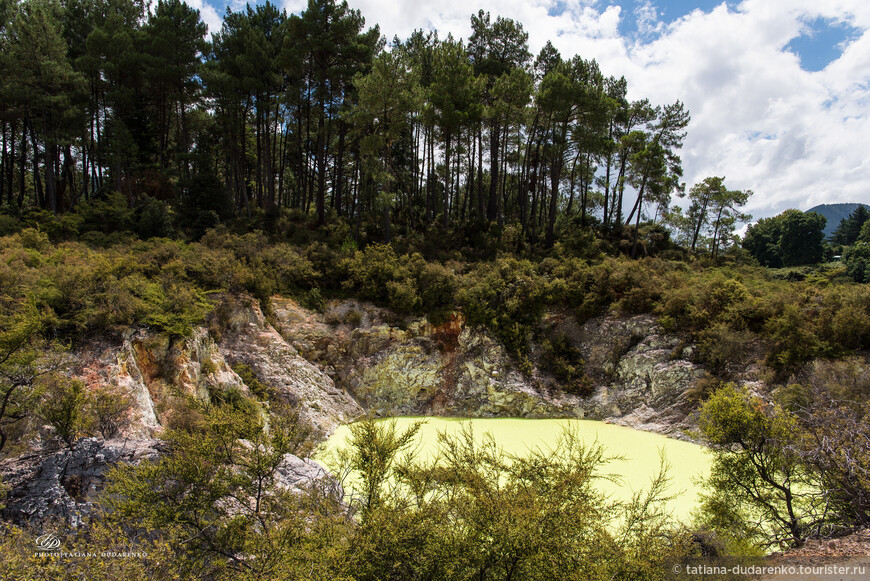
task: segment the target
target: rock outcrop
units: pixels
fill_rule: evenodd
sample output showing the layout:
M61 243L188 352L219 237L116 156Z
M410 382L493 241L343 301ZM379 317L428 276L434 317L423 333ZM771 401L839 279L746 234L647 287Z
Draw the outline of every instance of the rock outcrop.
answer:
M76 354L79 364L76 373L91 388L109 387L120 397L128 397L132 403L124 435L133 438L147 438L155 436L179 414L179 399L188 396L207 402L215 394L223 394L234 389L247 396L249 390L240 377L231 368L218 349L217 345L204 328L195 328L188 338L175 339L141 330L127 332L121 338L120 343L105 341L89 343Z
M579 327L569 319L555 323L555 328L564 333L580 351L587 363L587 371L596 385L594 393L586 403L587 418L604 419L618 424L681 438L686 438L686 430L692 427L690 412L692 407L686 400L686 394L704 375L704 368L691 360L695 350L683 337L665 333L650 314L624 318L609 316L594 318Z
M108 469L120 464L136 464L143 460L153 461L166 451L160 440L102 440L95 438L82 438L71 449L31 454L0 462L0 478L10 489L1 517L19 524L41 525L49 521L62 520L68 527L77 528L86 522L93 512L100 492L105 486ZM286 453L275 472L276 487L283 490L298 491L314 486L329 490L341 498L341 486L325 468L312 459L298 457Z
M537 364L530 373L522 373L503 347L484 330L468 327L459 313L437 327L424 319L399 319L387 311L356 301L331 301L322 314L310 312L289 299L276 298L273 302L275 328L299 353L328 374L339 388L352 395L367 410L377 415L429 415L479 417L571 417L602 419L680 437L691 423L684 395L705 373L692 359L693 349L683 338L665 333L651 315L630 317L602 316L581 324L570 314L549 314L542 323L541 333L564 337L582 354L593 389L587 397L566 393L555 379Z
M218 310L216 314L221 329L220 352L225 359L233 363L244 363L254 371L258 380L274 388L281 399L298 406L301 418L322 433L329 433L340 424L348 422L364 413L363 408L345 391L337 387L331 378L316 366L301 356L266 320L256 302L250 299L229 299Z
M69 527L76 528L82 524L93 511L95 499L105 483L106 473L112 466L121 463L136 463L143 459L155 459L161 451L160 442L156 440L113 440L105 441L94 438L85 438L80 440L70 449L26 455L0 463L0 474L4 483L11 488L2 515L15 523L38 525L49 520L62 519Z
M221 305L214 317L219 320L210 328L195 328L189 337L180 339L150 333L144 330L129 331L117 341L106 340L89 342L75 354L78 363L75 373L92 389L109 387L120 397L130 398L131 406L123 434L132 438L156 437L162 429L184 422L183 398L190 397L206 402L225 397L232 391L250 397L250 389L232 368L232 364L245 363L253 370L259 380L273 388L281 400L299 406L301 417L319 432L326 433L364 413L359 404L343 390L336 388L331 378L300 355L265 319L258 305L252 299L227 299Z
M292 454L285 454L281 462L277 467L275 474L277 486L285 490L298 491L311 486L323 485L331 487L340 486L332 475L319 463L309 458L301 458Z
M300 353L328 373L339 387L351 394L367 411L379 416L412 415L430 415L480 417L567 417L576 415L575 401L561 393L537 389L518 369L501 345L484 332L466 326L461 315L455 313L450 320L436 326L423 319L397 321L387 311L354 301L331 302L323 315L308 312L290 299L274 300L276 327L288 341L299 349Z
M624 317L606 315L581 323L570 313L549 313L541 323L539 335L565 339L583 358L590 390L586 396L569 393L547 369L539 346L532 350L532 371L521 371L505 350L487 331L469 326L459 312L438 326L422 318L401 318L387 310L354 300L330 301L323 313L312 312L289 298L273 297L268 321L255 300L244 297L225 297L210 319L209 329L197 328L189 338L175 340L141 331L127 333L119 344L92 344L81 350L79 374L91 385L109 385L133 399L128 437L153 437L177 419L179 397L192 396L204 401L232 390L250 396L250 391L232 367L243 362L260 382L273 388L279 399L297 406L303 419L323 435L367 412L378 416L423 415L478 417L573 417L606 420L682 438L692 423L685 395L705 373L693 360L693 347L681 337L664 332L651 315Z

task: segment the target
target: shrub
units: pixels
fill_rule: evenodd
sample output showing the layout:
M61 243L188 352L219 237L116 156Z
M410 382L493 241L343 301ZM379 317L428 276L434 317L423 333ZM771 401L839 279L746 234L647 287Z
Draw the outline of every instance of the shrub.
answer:
M728 519L741 521L741 527L748 538L764 546L795 547L803 543L823 508L817 503L819 495L800 457L790 445L800 439L800 429L793 416L778 406L771 405L732 385L726 385L714 393L702 406L699 423L706 440L712 445L715 455L710 476L706 484L710 492L703 508L721 519L723 508L728 510Z
M81 433L87 430L90 425L90 418L84 413L87 397L83 383L78 380L65 378L59 375L52 374L44 379L43 383L45 391L39 407L39 416L54 429L56 436L64 442L67 446L71 447Z
M417 291L416 284L412 281L406 279L401 281L389 281L386 285L389 306L394 310L402 314L412 313L418 311L422 301Z
M163 201L149 197L136 208L135 215L133 219L133 229L140 238L165 237L169 237L173 235L172 216L169 206Z
M356 290L365 298L385 305L389 300L387 284L404 277L399 259L392 247L387 244L372 244L362 251L358 251L346 262L347 272L347 279L341 283L344 288Z
M488 327L504 345L508 352L517 357L526 371L531 370L527 358L530 334L544 307L544 286L536 275L531 263L510 258L499 258L494 264L479 264L466 275L457 298L470 324Z
M401 433L392 425L364 420L353 425L348 463L359 471L363 494L353 503L360 508L359 525L350 530L351 539L342 555L338 576L366 579L383 578L386 572L398 579L441 578L467 578L543 580L548 579L666 579L665 563L688 555L688 539L670 524L660 507L667 478L662 475L629 503L613 503L596 491L594 482L606 459L600 447L585 448L577 437L567 432L551 450L533 450L522 456L510 456L500 452L494 440L477 443L469 430L440 438L438 457L421 466L403 452L411 446L414 426Z
M117 466L108 474L109 484L102 498L110 508L106 521L113 525L123 525L130 535L171 540L183 535L187 542L172 544L175 549L171 565L179 578L189 579L194 577L255 579L264 577L301 578L304 570L311 575L310 564L318 559L320 551L310 551L309 540L334 556L333 549L339 550L342 535L337 534L349 524L339 511L340 505L327 490L298 494L279 485L279 467L287 454L310 454L309 433L291 411L272 417L268 427L261 417L226 407L204 409L200 429L194 433L168 431L165 435L170 452L156 460L144 460L137 465ZM319 578L336 578L325 573Z
M47 235L33 228L26 228L19 233L19 237L22 247L42 252L48 248L50 244L49 239Z
M780 314L769 319L765 326L765 331L772 343L769 349L766 361L770 367L781 374L814 357L821 356L829 350L829 345L816 336L798 305L786 304Z
M249 365L242 363L232 364L233 371L238 374L244 383L255 396L262 401L276 401L277 397L277 390L272 386L261 382L257 377L254 371Z
M79 203L76 209L77 213L81 219L80 232L87 232L92 231L104 233L120 232L133 229L134 221L134 210L130 208L126 197L118 192L112 192L101 198L95 198Z
M109 386L100 386L91 392L87 398L87 411L93 420L94 426L104 439L109 439L118 435L129 423L130 410L134 403L133 398L117 389Z
M302 306L308 309L321 312L325 309L325 301L319 288L315 287L304 294L301 301Z
M259 417L261 414L260 406L253 400L248 397L235 385L212 385L208 387L209 400L212 405L221 408L225 408L254 417Z
M585 373L585 363L579 351L573 347L565 336L560 335L552 339L545 339L542 343L544 354L543 360L548 370L560 381L560 385L564 391L579 395L590 395L594 388L591 378Z
M190 233L193 238L199 238L210 229L218 225L222 220L226 220L232 217L234 210L232 197L225 185L215 174L204 172L198 172L182 184L183 195L179 209L178 218L178 227Z
M724 375L729 366L742 364L754 337L748 331L741 329L735 329L722 322L718 322L698 333L700 359L714 375Z
M422 310L429 316L430 320L437 320L444 317L446 311L453 310L458 285L457 276L447 268L437 263L426 263L419 271L417 278Z
M853 246L848 248L844 253L842 259L846 269L846 274L856 282L863 283L870 283L870 243L866 242L859 242Z
M19 230L21 226L19 221L13 216L7 215L9 214L0 213L0 236L5 236L13 234Z
M685 395L688 400L694 404L698 404L707 399L725 384L722 380L709 373L705 373L693 386L686 390Z

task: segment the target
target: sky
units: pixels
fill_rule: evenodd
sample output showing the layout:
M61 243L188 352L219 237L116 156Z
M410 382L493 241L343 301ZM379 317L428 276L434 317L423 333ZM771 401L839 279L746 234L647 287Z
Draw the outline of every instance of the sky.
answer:
M681 154L687 188L709 176L724 176L728 189L751 189L754 193L745 209L756 218L771 216L791 207L805 210L822 203L870 202L870 26L870 2L863 0L749 0L727 2L714 0L359 0L347 0L365 16L367 27L378 23L384 36L406 38L414 29L435 29L443 39L448 32L465 39L470 33L470 15L480 9L519 21L529 34L530 49L534 55L549 39L565 58L575 55L597 60L604 74L627 77L630 99L647 98L658 106L681 100L693 116ZM245 7L237 0L187 0L215 32L228 5L235 10ZM294 14L304 10L308 0L273 0Z

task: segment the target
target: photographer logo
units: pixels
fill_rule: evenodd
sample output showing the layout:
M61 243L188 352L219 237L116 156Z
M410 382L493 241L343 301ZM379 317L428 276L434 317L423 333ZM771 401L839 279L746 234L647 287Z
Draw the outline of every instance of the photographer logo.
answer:
M55 551L59 549L61 543L59 539L50 533L46 533L36 539L36 547L41 551Z

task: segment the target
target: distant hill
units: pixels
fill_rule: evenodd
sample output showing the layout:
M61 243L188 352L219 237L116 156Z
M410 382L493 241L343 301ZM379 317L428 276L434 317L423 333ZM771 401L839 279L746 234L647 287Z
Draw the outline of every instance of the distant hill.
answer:
M839 203L837 204L821 204L806 211L809 212L814 212L824 216L828 219L824 230L824 234L826 238L830 237L843 219L853 212L860 204L870 208L867 204L851 203Z

